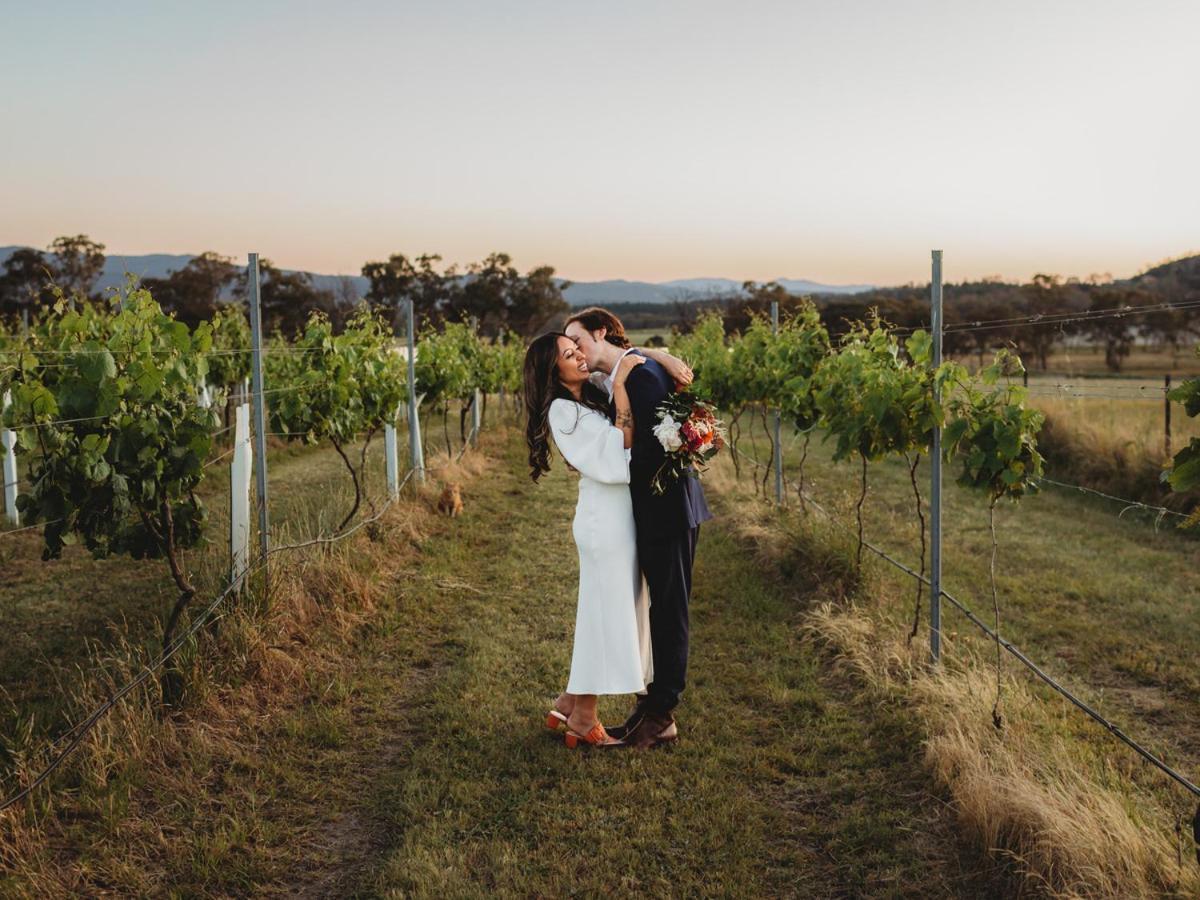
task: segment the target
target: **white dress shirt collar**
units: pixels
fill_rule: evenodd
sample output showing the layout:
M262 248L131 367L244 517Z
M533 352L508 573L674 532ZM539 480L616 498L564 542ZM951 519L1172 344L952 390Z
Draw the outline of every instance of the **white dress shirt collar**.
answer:
M613 393L614 376L619 367L621 360L630 353L634 352L635 348L631 347L623 352L614 363L610 372L604 375L603 385L611 401Z

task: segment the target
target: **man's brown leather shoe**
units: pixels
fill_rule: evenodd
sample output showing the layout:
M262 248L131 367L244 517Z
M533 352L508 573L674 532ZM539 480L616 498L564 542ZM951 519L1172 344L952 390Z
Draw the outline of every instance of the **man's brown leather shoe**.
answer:
M610 736L623 741L640 723L646 712L646 708L644 699L637 703L624 723L607 729Z
M644 750L653 748L676 740L678 736L677 726L674 717L670 714L663 715L647 710L638 724L624 737L624 743L632 748Z

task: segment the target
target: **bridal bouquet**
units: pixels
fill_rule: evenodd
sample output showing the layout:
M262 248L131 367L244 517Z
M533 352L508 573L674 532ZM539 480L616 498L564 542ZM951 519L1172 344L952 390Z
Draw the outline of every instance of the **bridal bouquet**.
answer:
M705 471L706 465L725 445L726 435L724 425L716 416L713 406L688 393L677 393L667 397L657 408L658 423L652 431L666 452L667 457L651 481L652 492L659 495L664 493L670 481L676 480L692 467Z

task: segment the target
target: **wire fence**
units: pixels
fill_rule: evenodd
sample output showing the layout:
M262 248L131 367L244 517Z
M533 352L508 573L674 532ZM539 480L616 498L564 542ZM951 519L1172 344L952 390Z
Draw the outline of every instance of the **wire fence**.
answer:
M985 623L963 602L943 589L939 589L940 596L947 600L975 626L1017 660L1035 676L1165 775L1194 796L1200 799L1200 787L1139 742L1054 677L995 629ZM897 569L914 578L933 590L931 579L917 572L877 545L864 539L863 546ZM802 494L803 498L824 514L830 523L840 530L858 539L858 531L844 523L807 492L802 492L797 482L789 482L792 489ZM758 467L767 468L768 465L738 449L730 450ZM1085 489L1059 482L1051 482L1069 488ZM1131 506L1142 506L1135 501L1128 501ZM1178 515L1168 509L1161 511Z
M52 775L81 744L87 734L119 701L146 681L180 651L201 628L210 621L224 602L239 590L236 581L220 591L208 605L191 619L189 626L168 644L153 661L149 663L88 715L50 743L44 752L48 753L65 744L60 752L26 785L0 804L0 813L22 801L49 779ZM282 553L300 550L313 546L338 543L356 533L363 528L380 520L396 500L390 496L376 513L359 521L345 530L334 535L318 537L294 543L272 547L245 571L244 579L248 579L265 570L271 558ZM412 477L415 471L410 469L395 489L398 494ZM40 523L32 527L42 527L46 523Z
M1057 326L1162 312L1200 310L1200 300L1187 300L1176 302L1166 302L1141 306L1124 305L1116 308L1041 314L1037 313L1014 317L988 320L972 320L967 322L945 323L942 333L949 334L1006 329L1018 327L1030 327ZM911 334L919 330L927 330L928 326L904 326L892 330L898 335Z
M237 592L239 584L266 570L269 560L280 553L296 551L315 546L326 546L337 543L380 520L415 474L439 472L460 461L477 438L477 432L473 431L463 442L457 453L444 464L411 469L390 491L387 501L377 511L344 530L332 535L323 535L297 542L271 547L246 569L242 577L219 592L207 606L190 620L188 628L171 641L152 662L147 664L94 710L48 744L41 753L48 755L62 747L49 763L26 785L0 804L0 813L20 802L48 780L53 774L81 744L86 735L119 701L145 682L183 648L199 629L211 620L225 601ZM61 523L64 518L36 523L0 533L1 537ZM213 466L233 453L237 447L232 447L205 464L204 469ZM308 433L280 432L279 436L307 436ZM368 498L368 503L373 509L375 504Z

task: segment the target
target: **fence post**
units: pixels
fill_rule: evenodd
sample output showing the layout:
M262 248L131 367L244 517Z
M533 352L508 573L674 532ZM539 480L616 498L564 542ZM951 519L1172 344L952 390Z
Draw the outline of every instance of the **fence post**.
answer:
M934 427L931 459L931 487L930 632L930 649L932 661L936 663L940 662L941 616L941 500L942 482L941 427ZM932 350L932 364L935 369L941 364L943 340L942 277L942 250L932 250L931 296L933 345ZM934 384L934 403L941 404L940 392Z
M423 484L425 480L424 463L418 416L415 367L414 302L409 298L406 302L408 364L407 372L408 380L408 414L410 457L410 463L417 484Z
M777 408L774 413L774 442L773 463L775 479L775 492L777 505L783 505L783 483L782 460L781 431L781 411ZM779 310L778 301L772 301L771 306L772 331L773 335L778 334Z
M482 400L480 391L477 387L473 393L471 406L472 414L472 424L469 438L469 442L472 447L478 447L478 436L481 425L481 404ZM472 316L470 322L471 329L475 334L475 339L478 340L478 317Z
M1164 374L1164 424L1165 432L1164 437L1165 455L1168 460L1172 457L1171 422L1171 401L1168 395L1171 390L1172 378L1171 373Z
M253 455L249 431L250 408L248 404L239 404L235 409L234 451L230 476L231 504L230 534L231 546L231 583L239 593L242 589L245 574L249 566L250 531L250 484Z
M0 434L5 452L3 469L5 506L6 516L11 525L16 526L20 525L20 519L16 504L16 500L18 493L18 482L17 463L15 451L16 437L14 430L4 428ZM7 409L11 402L10 392L6 390L3 400L3 409Z
M261 559L265 562L269 549L269 532L267 466L265 441L266 435L265 399L263 394L261 299L260 294L259 261L257 253L250 253L248 278L252 337L252 361L255 449L255 463L259 520L259 539ZM266 583L267 574L264 567L264 595L267 591Z
M389 496L393 501L398 499L399 494L398 483L399 485L396 429L393 421L385 424L385 454L387 483ZM395 418L399 417L399 408L396 409Z
M497 412L499 417L499 421L503 424L503 417L505 410L505 388L503 384L500 384L498 390ZM505 331L501 330L497 338L497 343L502 347L504 344Z
M478 447L478 438L482 422L481 418L482 396L480 389L475 388L472 404L472 422L471 443L472 447Z

